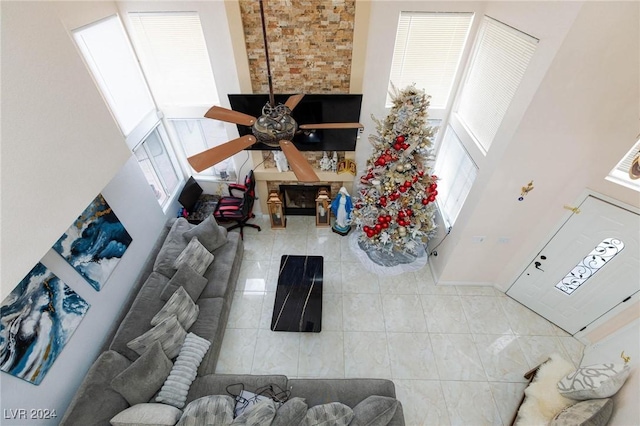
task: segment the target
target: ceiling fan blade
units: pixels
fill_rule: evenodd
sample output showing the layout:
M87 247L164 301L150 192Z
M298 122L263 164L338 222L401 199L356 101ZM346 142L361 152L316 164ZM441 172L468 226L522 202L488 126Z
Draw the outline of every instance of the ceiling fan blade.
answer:
M319 178L307 160L294 145L291 141L285 140L281 140L279 144L283 152L287 159L292 170L300 182L319 182Z
M344 129L361 128L365 127L359 123L323 123L321 124L303 124L298 126L299 128L304 130L307 129L311 130L332 129Z
M231 110L222 107L216 106L212 106L203 117L232 123L237 124L248 126L252 126L256 122L256 118L252 116L239 112Z
M218 146L209 149L188 158L188 162L196 172L200 172L220 162L245 149L252 145L256 142L256 138L251 135L245 135L245 136L235 139Z
M289 97L285 103L285 107L286 106L291 110L293 110L302 99L304 96L304 94L296 94L298 95L293 95Z

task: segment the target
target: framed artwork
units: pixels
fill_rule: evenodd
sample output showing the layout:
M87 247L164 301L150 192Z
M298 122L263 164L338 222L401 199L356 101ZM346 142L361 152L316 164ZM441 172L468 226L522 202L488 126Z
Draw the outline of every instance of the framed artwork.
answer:
M40 384L73 333L85 315L90 305L42 264L38 263L3 301L0 307L0 370L36 385Z
M117 265L132 241L131 237L103 197L100 193L54 245L53 249L57 252L74 268L79 272L96 291L100 291Z

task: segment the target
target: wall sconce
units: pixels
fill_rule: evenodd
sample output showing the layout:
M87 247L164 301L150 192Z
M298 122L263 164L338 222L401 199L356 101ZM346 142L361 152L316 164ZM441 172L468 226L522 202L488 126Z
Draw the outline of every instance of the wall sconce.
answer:
M284 229L286 226L286 219L283 208L283 203L277 191L271 191L268 198L267 203L268 207L271 226L272 229Z
M330 227L330 216L331 212L330 207L330 199L328 191L325 189L319 189L316 200L316 227Z

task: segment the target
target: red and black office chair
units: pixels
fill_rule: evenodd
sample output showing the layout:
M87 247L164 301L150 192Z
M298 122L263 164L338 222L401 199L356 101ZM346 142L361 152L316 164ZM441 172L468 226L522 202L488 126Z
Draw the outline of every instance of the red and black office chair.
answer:
M230 196L221 198L213 214L218 222L237 222L226 229L230 231L239 227L241 236L243 239L243 228L246 226L261 230L260 226L253 224L247 222L256 216L252 211L256 197L255 190L255 179L252 169L245 178L244 185L238 184L228 184Z

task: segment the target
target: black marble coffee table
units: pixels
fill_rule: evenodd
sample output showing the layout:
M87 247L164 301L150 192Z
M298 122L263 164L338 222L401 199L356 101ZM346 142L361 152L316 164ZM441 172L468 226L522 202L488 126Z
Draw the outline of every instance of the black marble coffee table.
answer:
M323 262L323 256L307 256L283 255L281 259L275 302L271 326L271 330L276 331L305 332L321 332L322 306Z

